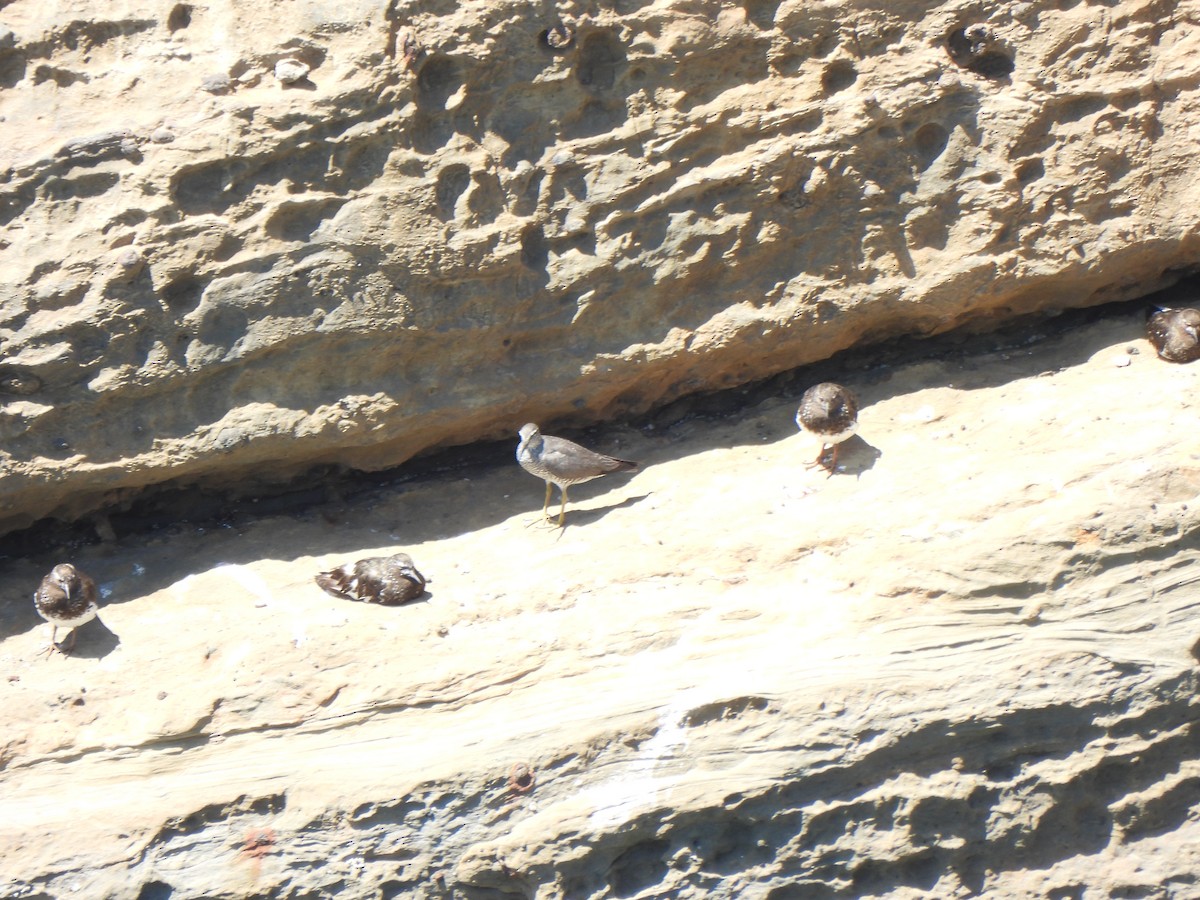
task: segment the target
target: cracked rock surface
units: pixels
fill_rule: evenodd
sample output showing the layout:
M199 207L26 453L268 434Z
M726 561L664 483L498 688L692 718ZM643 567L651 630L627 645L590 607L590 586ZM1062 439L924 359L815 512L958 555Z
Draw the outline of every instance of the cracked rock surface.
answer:
M429 448L499 437L529 419L580 424L625 418L691 392L721 388L791 369L861 341L1139 295L1195 269L1200 192L1195 163L1200 57L1196 2L1038 0L989 8L945 0L843 5L794 0L631 0L592 2L357 0L288 8L267 2L93 3L6 3L0 38L0 284L0 532L122 505L148 486L197 482L253 492L316 467L390 468Z
M595 448L644 462L642 471L576 487L564 532L539 524L542 484L505 458L309 510L198 531L191 526L81 549L73 558L107 593L99 619L83 628L73 657L40 657L49 630L35 617L28 593L57 557L8 562L0 572L0 879L5 896L226 898L343 896L545 900L643 898L1195 897L1200 860L1195 788L1200 766L1196 721L1200 462L1194 427L1200 368L1160 362L1142 337L1143 316L1124 313L1035 342L829 371L861 394L860 435L846 443L837 475L804 468L815 450L791 421L804 384L784 382L725 411L643 429L601 428L583 437ZM335 600L314 585L312 575L349 558L405 550L432 580L425 600L393 609Z

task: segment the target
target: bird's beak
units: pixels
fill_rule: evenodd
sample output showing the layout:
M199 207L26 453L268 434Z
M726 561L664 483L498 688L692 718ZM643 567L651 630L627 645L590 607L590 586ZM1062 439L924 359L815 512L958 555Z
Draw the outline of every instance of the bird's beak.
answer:
M66 596L69 600L71 596L71 590L70 583L68 582L63 585L63 587Z

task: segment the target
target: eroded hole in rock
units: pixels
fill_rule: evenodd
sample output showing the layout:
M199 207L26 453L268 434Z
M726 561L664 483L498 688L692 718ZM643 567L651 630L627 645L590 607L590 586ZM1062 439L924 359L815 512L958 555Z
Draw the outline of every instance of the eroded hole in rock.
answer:
M231 200L227 191L231 176L230 168L225 161L218 161L179 172L174 179L171 191L174 200L185 214L194 214L225 211Z
M847 60L838 60L831 63L822 74L822 87L826 95L831 95L847 88L854 84L857 79L857 71L853 64Z
M116 173L100 172L69 179L55 178L48 179L46 183L46 195L48 199L58 201L70 199L84 199L99 196L118 184L120 178Z
M230 348L246 335L250 319L242 309L235 307L215 307L208 313L198 327L196 337L204 343L217 347Z
M814 896L810 887L790 884L786 884L774 888L766 896L766 900L807 900Z
M58 67L46 65L40 65L34 70L33 79L35 85L51 81L58 87L66 87L79 82L86 82L90 80L87 75Z
M14 50L5 51L0 49L0 88L12 88L25 78L27 65L25 56Z
M1016 176L1019 182L1026 184L1044 177L1045 172L1043 159L1038 158L1024 160L1018 166L1016 170Z
M468 165L456 163L446 166L438 173L435 193L438 212L443 219L453 218L458 200L468 187L470 183L470 171Z
M756 27L762 30L769 30L774 27L776 11L779 5L778 0L744 0L743 5L747 20Z
M203 281L193 276L185 276L177 279L164 287L160 293L161 300L172 310L178 312L184 312L195 308L199 303L206 285Z
M667 841L655 840L634 845L621 853L609 868L608 877L611 890L616 898L629 898L661 882L666 875L668 867L666 858L669 848Z
M42 389L43 383L39 377L30 372L21 369L9 367L0 367L0 394L8 394L22 396L35 394Z
M693 851L705 860L705 868L724 874L730 874L769 862L773 854L769 842L763 840L763 832L752 823L741 819L733 819L714 826L710 825L703 838L697 838L693 843Z
M344 198L324 198L308 202L283 203L272 215L266 226L266 231L270 236L287 241L307 241L321 224L336 213L346 201Z
M192 9L190 5L180 3L176 5L172 10L168 17L167 24L169 31L174 32L182 29L186 29L191 23Z
M738 718L747 711L760 712L766 710L769 704L765 698L754 696L747 696L705 705L692 710L684 717L684 723L689 727L696 727L714 721Z
M167 900L174 894L174 888L167 883L155 880L145 883L137 895L137 900Z
M591 33L584 39L575 71L577 81L586 88L596 92L608 90L614 86L620 70L626 63L626 52L619 38L610 30L605 29Z
M563 135L569 138L592 137L615 129L624 121L626 114L625 104L617 101L606 102L599 99L591 99L580 108L578 112L564 123Z
M444 54L436 54L429 57L421 66L416 79L416 103L419 109L430 111L445 111L452 97L459 91L463 84L461 68L456 59Z
M493 221L504 209L504 194L497 176L493 173L484 171L476 173L473 180L475 185L467 197L467 205L472 214L481 221Z
M919 166L922 171L927 168L945 151L949 138L949 131L939 123L931 122L920 127L914 135L913 141L917 156Z
M1015 55L995 34L988 26L977 23L953 29L946 37L947 53L955 64L984 77L993 78L1004 78L1011 74L1015 67Z
M549 249L543 229L538 223L529 224L521 233L521 262L530 269L542 270L547 266L549 255Z

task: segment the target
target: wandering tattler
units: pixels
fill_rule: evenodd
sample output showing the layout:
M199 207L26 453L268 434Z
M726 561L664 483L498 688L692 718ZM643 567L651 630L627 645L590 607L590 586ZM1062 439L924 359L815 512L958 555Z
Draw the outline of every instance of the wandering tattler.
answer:
M825 382L811 387L804 393L796 415L798 427L813 434L822 441L821 449L815 461L809 467L825 465L830 475L834 472L840 444L854 434L857 429L858 400L851 390L837 383ZM827 450L831 445L833 450L828 464L822 462Z
M536 424L528 423L518 431L521 439L516 452L517 461L524 469L547 482L542 517L548 521L547 511L552 492L552 485L557 485L562 493L558 527L563 527L568 487L617 471L637 469L637 463L596 453L566 439L542 434Z

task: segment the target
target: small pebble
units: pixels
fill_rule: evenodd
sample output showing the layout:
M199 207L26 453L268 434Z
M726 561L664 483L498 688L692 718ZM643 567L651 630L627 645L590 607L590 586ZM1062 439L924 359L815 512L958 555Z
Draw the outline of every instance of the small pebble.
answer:
M283 84L292 84L304 80L308 75L310 70L308 66L302 62L293 58L288 58L277 61L274 70L275 75Z
M1126 354L1116 354L1112 360L1112 364L1117 367L1128 367L1131 363L1131 358Z
M222 94L228 92L231 86L231 80L228 75L222 74L216 74L205 77L201 83L202 90L215 94Z
M154 143L163 144L169 143L175 141L176 135L171 131L164 127L160 127L151 134L151 139Z

